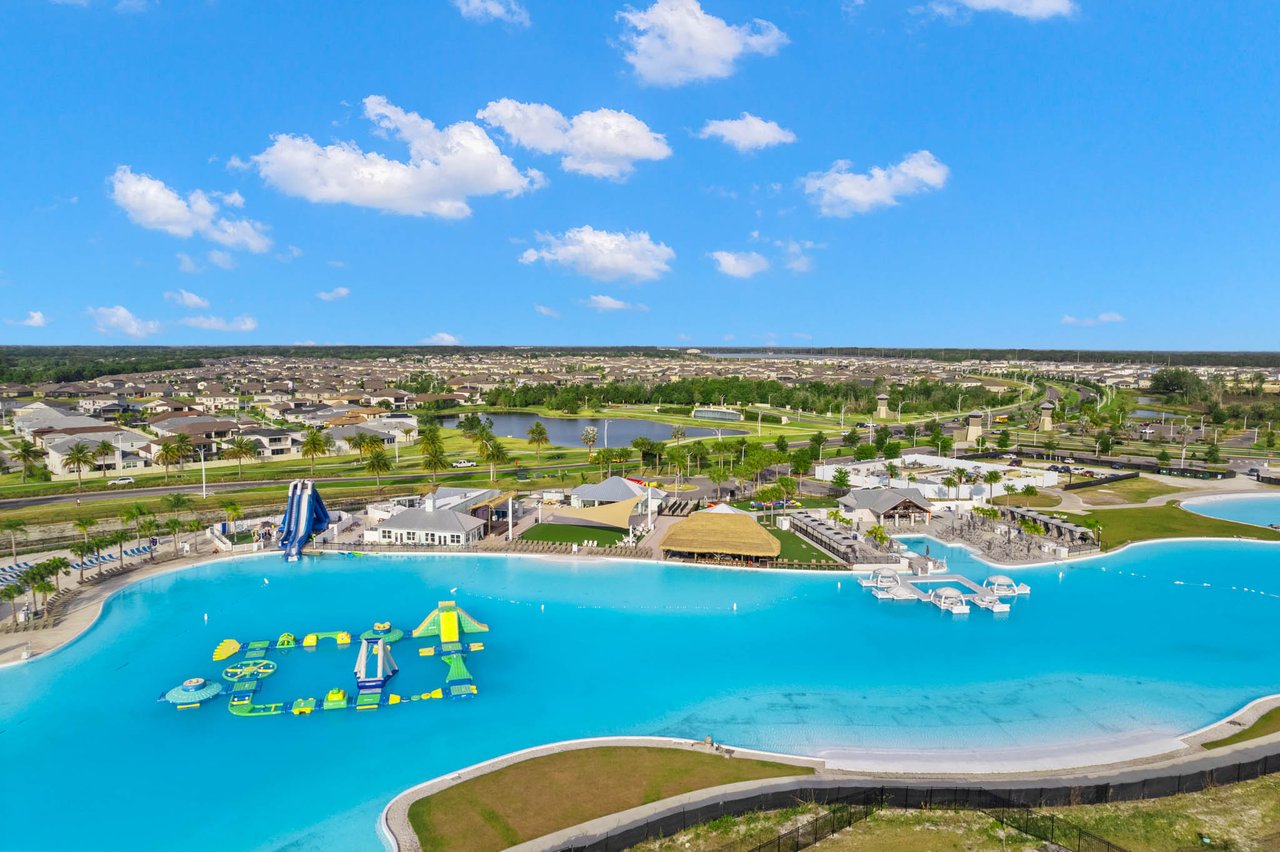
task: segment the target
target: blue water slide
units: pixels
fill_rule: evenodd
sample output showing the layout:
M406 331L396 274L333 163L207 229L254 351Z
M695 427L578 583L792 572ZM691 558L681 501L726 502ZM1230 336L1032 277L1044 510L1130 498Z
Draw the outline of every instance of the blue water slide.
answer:
M313 482L300 480L291 483L284 516L281 523L279 547L284 550L287 561L294 561L298 559L304 546L311 540L312 536L327 529L330 523L330 515L321 498Z

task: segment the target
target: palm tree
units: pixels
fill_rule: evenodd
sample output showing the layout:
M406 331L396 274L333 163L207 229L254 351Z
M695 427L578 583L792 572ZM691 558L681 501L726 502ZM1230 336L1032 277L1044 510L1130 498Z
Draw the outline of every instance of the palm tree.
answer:
M76 556L79 561L76 568L80 573L79 581L83 583L83 578L85 567L83 563L94 551L94 547L87 540L83 542L75 542L68 547L69 552Z
M137 525L137 531L140 538L145 537L149 539L154 536L159 532L159 525L157 520L151 515L140 520ZM154 559L154 553L150 552L149 557Z
M878 547L883 547L888 544L890 538L883 525L875 525L867 531L866 536L870 541Z
M721 497L721 485L729 479L728 474L724 471L722 467L713 467L707 473L707 477L716 487L718 501Z
M20 573L17 579L17 584L31 594L30 605L32 610L36 610L36 603L34 587L41 581L40 572L33 568Z
M179 534L185 527L183 521L175 517L165 521L164 527L171 536L175 555L178 555L179 538Z
M163 465L165 469L165 482L168 483L169 472L171 465L180 463L183 458L181 451L174 440L165 440L161 442L159 450L155 454L155 460Z
M82 490L82 471L85 467L94 465L94 451L87 443L77 441L66 453L63 460L63 467L72 470L77 473L78 490Z
M898 466L892 462L886 462L884 467L887 477L891 480L897 478L899 471Z
M129 541L131 537L128 530L122 528L111 532L106 537L110 543L118 547L118 557L120 564L124 563L125 557L123 549L123 545Z
M0 532L5 532L9 534L11 545L11 550L13 562L17 564L16 543L16 538L19 533L24 531L26 526L25 522L20 519L14 518L0 519Z
M1003 474L997 470L989 470L983 475L982 480L988 487L988 499L992 495L995 485L1001 482L1003 478Z
M335 443L333 437L318 429L314 428L308 430L301 444L301 455L310 460L311 474L314 478L315 466L315 457L329 454L333 449Z
M179 433L172 437L172 442L178 453L180 471L184 462L188 458L194 453L194 448L191 436L185 433Z
M508 451L490 431L482 440L479 447L479 455L481 460L489 465L490 471L490 482L496 481L496 465L508 462L510 458ZM594 429L594 427L587 427L587 429Z
M149 508L144 505L139 503L135 503L120 514L121 523L127 524L132 523L134 527L135 535L140 546L141 535L139 529L139 523L145 518L153 514Z
M17 624L16 614L17 610L16 601L22 596L23 592L22 588L15 584L0 587L0 599L9 604L11 612L12 623L16 626Z
M701 472L704 463L708 460L709 454L706 444L699 441L690 445L688 449L689 459L696 463L698 472Z
M433 481L435 481L437 471L444 468L449 464L441 435L439 424L434 421L430 421L420 429L417 445L421 453L421 464L423 468L431 471Z
M957 495L956 499L958 499L958 493L959 479L954 475L949 475L942 478L941 482L948 491L948 496L952 488L957 489Z
M671 436L673 441L678 444L683 440L686 434L686 430L684 426L680 425L673 425L671 428Z
M391 471L393 467L391 458L380 445L370 450L365 461L365 467L366 471L375 475L376 487L380 490L380 476Z
M244 510L233 500L222 500L219 507L224 511L228 530L234 521L244 518Z
M26 479L35 466L43 457L41 452L34 443L26 439L22 439L11 455L21 465L21 483L25 484Z
M596 427L592 426L585 426L581 434L581 439L584 446L586 447L589 459L593 447L597 441L598 437L598 431Z
M102 463L105 459L113 457L116 452L116 447L110 441L102 440L96 446L93 451L94 460L99 464L102 473L102 477L105 478L108 470L107 466Z
M177 492L165 495L161 498L161 502L166 511L172 512L176 516L180 512L193 506L193 499L184 493Z
M88 534L88 530L97 525L97 520L93 518L85 517L74 520L73 524L83 535L85 543L88 543L89 538Z
M45 566L50 576L54 578L56 587L60 590L60 575L64 574L70 576L70 561L64 557L53 557L43 561L36 566Z
M222 458L237 460L237 479L242 478L242 467L244 459L257 459L260 446L251 439L243 436L237 436L226 443L221 453Z
M194 518L185 522L186 531L192 533L198 533L204 529L204 525L198 518ZM193 548L197 554L199 551L199 537L197 534L193 539Z
M40 579L31 587L33 593L37 592L42 595L42 610L47 618L47 604L49 595L56 592L56 587L46 579Z
M541 449L549 443L549 436L545 426L539 421L535 421L528 430L527 437L530 444L534 446L537 460L540 461L540 455Z

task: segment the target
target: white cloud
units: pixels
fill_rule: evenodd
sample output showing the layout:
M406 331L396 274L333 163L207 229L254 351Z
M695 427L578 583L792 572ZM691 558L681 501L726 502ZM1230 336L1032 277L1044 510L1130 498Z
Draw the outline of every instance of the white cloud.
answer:
M1122 322L1126 319L1120 314L1115 312L1103 312L1093 317L1078 317L1071 315L1064 315L1061 320L1062 324L1076 326L1094 326Z
M336 269L346 268L347 264L345 261L338 259L334 259L326 261L326 265Z
M733 25L704 11L697 0L659 0L646 10L627 9L617 15L628 25L621 38L626 48L624 57L642 81L653 85L676 86L695 81L723 78L732 75L737 59L748 54L773 55L788 42L787 36L772 23L758 18L749 24Z
M89 307L88 312L95 322L96 329L100 334L109 335L118 333L132 338L139 339L158 332L160 328L160 322L140 319L123 306L118 305L111 307Z
M115 12L123 14L129 14L145 12L150 8L149 0L119 0L114 7Z
M230 193L214 193L215 196L226 205L230 207L241 208L245 207L245 200L239 191L233 191Z
M294 245L288 245L285 251L276 255L277 260L287 263L299 258L303 255L303 250Z
M470 216L469 197L502 194L510 198L544 185L543 175L532 169L522 174L479 125L465 120L439 129L429 120L390 104L383 96L368 96L364 101L364 114L382 132L391 134L407 144L410 158L406 162L363 151L351 141L321 147L308 136L277 135L268 149L252 158L264 180L285 193L317 203L344 203L405 215L429 215L453 219Z
M715 251L710 255L714 260L720 273L733 277L747 279L768 269L769 263L765 257L756 252L743 252Z
M559 312L552 308L539 304L535 304L534 309L537 313L550 318L559 318L560 316Z
M160 230L178 237L188 238L196 234L224 246L259 253L267 251L273 242L265 235L266 225L249 219L232 219L218 215L220 208L205 191L195 190L184 199L165 183L146 174L135 174L128 165L121 165L111 177L112 199L137 224L149 229Z
M44 328L47 324L47 319L42 311L29 311L26 317L21 320L5 320L8 325L19 325L34 328Z
M235 268L237 264L231 254L225 251L215 249L208 252L207 257L208 261L214 265L224 270L230 270Z
M177 304L188 309L207 309L210 305L209 301L203 297L183 289L175 291L168 291L164 293L164 297L165 301Z
M698 134L699 138L705 139L715 137L731 145L740 152L744 153L782 144L789 144L796 141L796 134L783 128L775 122L766 120L744 111L739 119L709 120Z
M1070 16L1079 10L1073 0L956 0L961 6L974 11L1002 11L1025 19L1042 20L1059 16Z
M908 156L900 162L887 168L874 167L866 174L850 172L851 162L844 160L836 161L828 171L810 173L802 181L805 192L815 200L822 215L845 218L857 213L865 213L879 207L896 205L901 197L942 188L948 180L950 170L929 151L923 149Z
M245 315L228 320L218 316L202 316L185 317L180 322L185 325L203 330L225 332L251 332L257 329L258 323L255 318Z
M344 299L351 293L348 288L340 286L328 291L323 291L316 294L317 298L323 301L329 302Z
M203 268L186 253L177 253L177 257L179 264L179 271L188 274L195 274L203 272Z
M563 154L560 165L567 171L596 177L623 178L630 174L637 160L663 160L673 153L662 135L654 132L644 122L627 112L609 109L582 112L570 119L547 104L522 103L509 98L490 102L476 117L503 131L516 144L544 154Z
M583 301L584 305L600 312L606 312L622 310L635 310L644 311L649 309L644 305L629 303L607 295L594 295Z
M809 251L826 248L826 245L807 240L775 240L773 245L784 253L784 265L791 271L797 273L805 273L811 271L813 267L813 260Z
M590 225L568 230L562 235L537 234L538 240L545 245L538 249L528 248L520 257L520 263L530 264L539 260L568 267L580 274L602 281L610 281L625 278L636 280L654 280L669 271L675 252L665 244L653 242L647 232L613 232L593 229Z
M530 26L529 14L517 0L451 0L463 17L481 22L502 21L523 26Z
M453 334L441 331L423 339L420 343L433 346L456 346L461 343L461 339Z

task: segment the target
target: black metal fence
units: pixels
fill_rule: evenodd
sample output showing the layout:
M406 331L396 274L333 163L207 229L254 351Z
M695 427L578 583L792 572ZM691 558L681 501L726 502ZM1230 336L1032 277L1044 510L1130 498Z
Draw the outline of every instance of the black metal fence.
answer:
M978 810L1015 829L1076 852L1123 852L1122 848L1059 817L1038 812L1036 808L1054 808L1151 799L1202 791L1280 772L1280 752L1175 775L1145 777L1132 770L1116 776L1117 780L1077 786L1012 787L993 790L979 787L906 787L826 786L805 779L788 788L673 809L604 835L587 836L558 848L567 852L617 852L654 838L667 837L726 816L739 816L750 812L780 810L806 803L832 806L835 818L823 814L803 826L784 832L766 844L744 847L779 852L800 849L862 819L878 808ZM843 804L849 811L837 810Z
M1141 475L1137 472L1131 472L1129 473L1119 474L1110 476L1091 478L1083 477L1077 480L1074 480L1063 486L1063 490L1076 490L1104 485L1127 480L1137 479Z
M882 808L919 809L981 812L1003 825L1035 838L1049 842L1073 852L1126 852L1123 848L1060 817L1035 811L988 790L964 788L914 790L910 788L879 788L854 795L830 804L827 811L762 843L747 844L735 842L720 848L717 852L794 852L808 847L869 817Z

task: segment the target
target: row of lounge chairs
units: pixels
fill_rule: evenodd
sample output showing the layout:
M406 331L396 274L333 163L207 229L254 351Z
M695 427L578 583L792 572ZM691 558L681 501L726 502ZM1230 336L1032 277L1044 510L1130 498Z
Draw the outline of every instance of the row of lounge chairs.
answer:
M92 556L78 562L72 562L69 567L73 570L82 571L97 567L106 569L110 565L122 566L122 561L114 554L108 553L101 556ZM0 568L0 587L18 584L22 573L35 567L32 562L20 562ZM124 557L140 557L149 555L152 551L150 545L123 550Z

